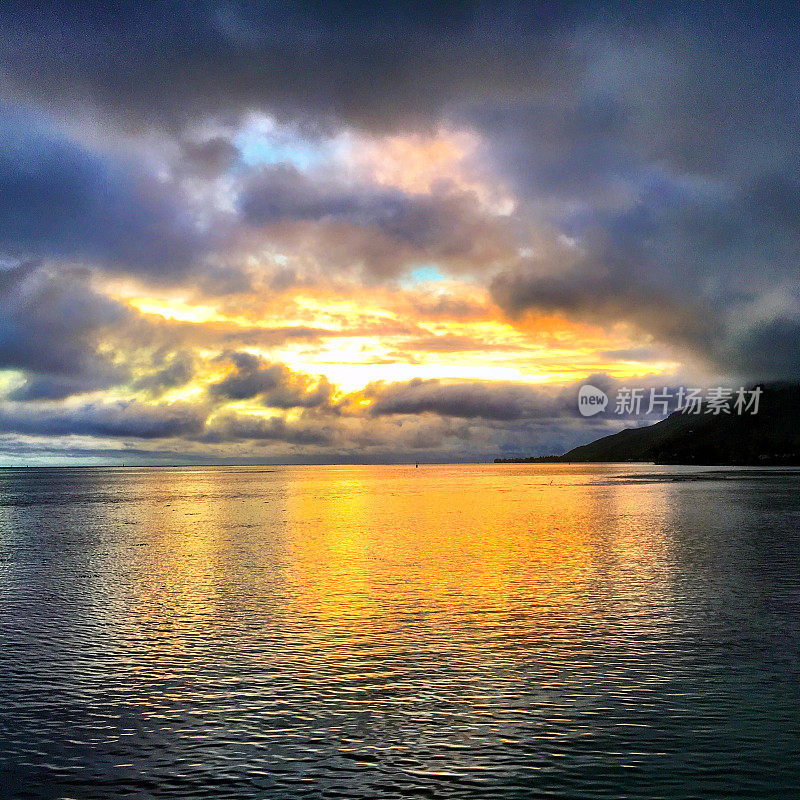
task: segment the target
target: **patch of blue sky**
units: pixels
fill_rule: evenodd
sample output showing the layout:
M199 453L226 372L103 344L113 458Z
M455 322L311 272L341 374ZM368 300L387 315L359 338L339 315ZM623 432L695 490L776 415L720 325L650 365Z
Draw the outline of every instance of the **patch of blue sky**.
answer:
M308 139L298 135L296 131L283 129L273 125L257 125L244 128L234 138L234 143L240 151L240 161L249 167L282 164L289 164L301 170L311 169L335 158L339 153L341 143L330 139Z
M416 266L400 279L399 283L404 288L411 288L419 284L439 282L446 280L446 277L436 265L430 264Z
M299 169L305 170L320 163L324 158L318 147L307 142L287 140L273 137L260 131L243 131L235 137L234 142L240 152L241 160L248 166L273 165L283 163L291 164Z

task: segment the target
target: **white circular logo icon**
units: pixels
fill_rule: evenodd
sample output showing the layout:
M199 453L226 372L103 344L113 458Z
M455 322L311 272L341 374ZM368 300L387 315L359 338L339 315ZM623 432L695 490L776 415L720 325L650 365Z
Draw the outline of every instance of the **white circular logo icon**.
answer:
M581 415L587 417L592 416L601 412L605 409L608 403L608 396L601 390L594 386L589 384L585 384L580 388L578 396L578 409Z

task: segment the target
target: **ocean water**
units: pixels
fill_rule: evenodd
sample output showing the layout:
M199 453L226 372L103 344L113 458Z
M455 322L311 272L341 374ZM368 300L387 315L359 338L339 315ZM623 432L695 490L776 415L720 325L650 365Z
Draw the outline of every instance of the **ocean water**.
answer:
M0 796L11 798L586 798L795 798L800 794L800 472L788 470L712 470L636 465L421 466L0 470Z

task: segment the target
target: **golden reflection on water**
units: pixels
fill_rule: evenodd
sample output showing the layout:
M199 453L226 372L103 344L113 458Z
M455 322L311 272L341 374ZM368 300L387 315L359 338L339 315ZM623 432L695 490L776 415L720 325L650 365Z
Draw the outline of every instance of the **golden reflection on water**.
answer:
M490 467L363 467L223 471L189 470L138 475L130 489L140 498L115 520L129 536L115 539L114 564L124 563L131 572L124 601L132 615L114 615L134 626L167 656L207 637L212 638L246 606L249 621L258 625L296 629L304 638L325 637L327 631L357 639L371 634L399 641L428 631L439 636L460 636L464 631L508 628L541 636L543 629L574 626L601 598L610 580L618 603L639 604L648 583L669 589L669 551L666 486L615 483L604 470L575 472L558 466L543 469Z
M303 615L322 621L353 615L370 616L406 613L412 605L446 614L485 613L516 609L546 616L548 609L563 612L580 601L597 574L596 547L611 541L615 557L641 581L646 574L662 573L666 550L663 525L663 487L604 485L556 468L539 473L487 468L432 467L410 468L363 467L300 473L288 485L286 528L289 571L298 591L296 600ZM647 519L647 525L635 525L636 519Z

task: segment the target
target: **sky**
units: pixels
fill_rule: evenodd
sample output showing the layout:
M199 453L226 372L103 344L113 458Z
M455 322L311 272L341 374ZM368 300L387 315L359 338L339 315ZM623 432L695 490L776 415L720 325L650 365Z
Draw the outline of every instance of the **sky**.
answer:
M643 419L579 416L575 396L585 381L602 388L731 385L800 379L800 136L800 26L793 5L741 3L281 3L17 3L0 9L0 465L37 464L281 463L465 461L562 452Z

